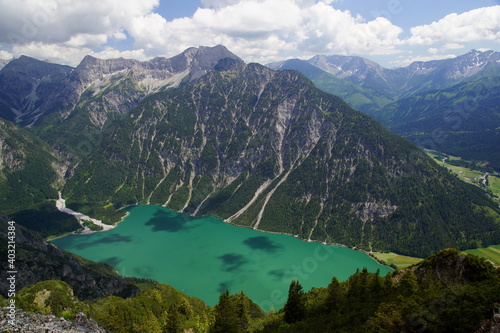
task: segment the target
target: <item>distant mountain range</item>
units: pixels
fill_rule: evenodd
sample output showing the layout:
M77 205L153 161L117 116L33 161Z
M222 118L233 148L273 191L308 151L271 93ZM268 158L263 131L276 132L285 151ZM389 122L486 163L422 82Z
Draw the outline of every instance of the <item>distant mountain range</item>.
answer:
M381 121L396 133L408 138L419 145L472 159L476 159L489 162L495 169L500 170L500 162L498 150L500 134L497 129L500 116L496 109L496 78L500 77L500 53L492 51L484 52L473 50L457 58L422 62L415 62L404 68L386 69L372 61L360 57L340 56L316 56L307 61L294 59L268 65L275 69L293 69L298 70L308 77L321 89L344 98L349 104ZM439 102L434 99L437 95Z
M414 62L406 67L394 69L387 69L370 60L355 56L327 56L317 55L306 61L295 59L277 63L267 64L272 69L289 69L300 62L305 62L311 65L346 81L358 84L365 88L373 89L389 97L400 99L419 92L447 87L463 81L481 73L480 76L490 76L493 70L493 75L497 75L500 68L500 52L472 50L466 54L455 58L422 62ZM293 67L308 76L314 73L298 68ZM313 74L319 75L320 71Z
M499 208L478 189L460 181L435 163L414 145L390 132L378 122L351 107L338 97L323 92L297 71L276 71L258 64L247 64L222 46L210 48L192 48L173 58L157 58L147 62L121 59L103 60L87 57L75 68L47 63L26 57L12 61L0 71L0 116L8 120L0 122L2 189L0 207L17 216L26 216L21 210L31 209L36 213L43 201L56 198L56 191L61 189L69 207L111 223L121 217L116 208L137 204L157 204L195 215L213 215L235 224L263 230L291 234L304 239L423 256L445 247L469 248L500 242ZM16 193L23 205L17 206L9 200L9 193ZM359 83L350 82L352 90L359 89ZM24 191L16 191L20 182Z

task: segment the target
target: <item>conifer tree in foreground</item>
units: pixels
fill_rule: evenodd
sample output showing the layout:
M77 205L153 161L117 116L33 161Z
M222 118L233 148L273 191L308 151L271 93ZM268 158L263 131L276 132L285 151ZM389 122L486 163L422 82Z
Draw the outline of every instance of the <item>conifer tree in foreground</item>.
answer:
M215 322L213 327L211 331L213 333L229 333L238 332L239 324L237 313L237 309L229 294L227 290L220 295L218 304L215 307Z
M289 288L288 299L284 307L284 321L290 324L294 323L303 319L305 315L305 301L303 292L302 287L298 281L292 280Z

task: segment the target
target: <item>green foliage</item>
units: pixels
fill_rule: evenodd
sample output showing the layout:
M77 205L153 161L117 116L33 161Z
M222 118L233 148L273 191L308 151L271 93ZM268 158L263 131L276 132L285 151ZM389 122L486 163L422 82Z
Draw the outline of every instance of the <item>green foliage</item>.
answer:
M220 295L218 304L213 308L215 320L209 332L232 333L249 332L251 323L264 317L264 314L260 307L254 303L242 292L236 294L230 295L227 290Z
M489 319L492 314L492 306L498 305L500 292L500 271L484 260L474 256L460 254L457 250L450 249L439 252L412 267L380 277L377 273L369 273L365 270L359 271L343 283L334 278L327 289L313 289L303 295L308 300L305 304L305 315L302 320L291 323L286 321L286 308L284 317L279 314L271 314L255 328L255 332L414 332L468 332L475 331L483 319Z
M97 225L90 221L85 220L84 222L83 220L83 225L93 231L101 231L103 230L103 226Z
M102 221L107 224L113 224L120 221L126 214L126 211L119 209L120 207L114 204L109 204L105 202L88 202L82 203L69 201L67 203L67 207L73 210Z
M491 77L476 77L442 90L435 90L413 95L388 105L379 112L372 114L396 133L408 138L417 144L424 147L437 150L469 160L489 161L488 167L500 172L500 153L497 148L500 144L499 128L500 124L499 100L497 92L500 86L500 75Z
M182 332L186 330L196 332L416 332L466 332L477 331L482 320L491 318L493 307L500 303L500 271L490 263L473 255L464 255L454 249L445 249L411 267L381 276L377 273L370 273L365 269L359 270L343 283L334 277L327 288L314 288L304 293L299 282L291 281L287 303L280 311L266 314L242 292L231 295L226 291L221 294L217 305L211 309L198 299L186 296L168 285L152 284L135 297L126 299L114 296L104 298L84 304L74 297L70 286L60 281L47 281L23 288L16 297L16 304L27 311L56 314L71 319L78 312L84 312L109 331L118 332Z
M45 201L28 209L24 209L15 213L10 216L17 223L23 226L39 233L44 237L55 236L74 231L80 229L80 224L74 216L60 212L55 206L54 201Z
M86 307L73 296L73 291L70 285L62 281L48 280L25 287L20 290L15 297L17 306L27 311L45 314L54 314L59 317L64 316L70 318L76 313L81 311Z
M284 314L284 321L289 324L292 324L299 321L303 320L305 316L305 301L302 289L302 287L298 281L292 280L289 289L288 298L283 308Z
M209 309L201 300L184 295L168 285L156 285L143 291L133 298L123 299L114 296L101 299L91 305L89 314L101 325L108 330L115 332L180 332L185 330L203 327L208 327L209 317L210 319Z
M0 119L0 136L3 142L0 173L0 211L5 214L11 214L36 205L48 199L52 199L57 198L57 192L54 186L58 179L58 177L53 167L61 162L52 154L51 148L45 143L24 129L22 129L7 121Z
M216 333L222 333L227 332L229 333L238 332L239 326L239 320L236 306L230 298L229 292L225 291L220 295L218 303L215 308L215 321L211 332Z

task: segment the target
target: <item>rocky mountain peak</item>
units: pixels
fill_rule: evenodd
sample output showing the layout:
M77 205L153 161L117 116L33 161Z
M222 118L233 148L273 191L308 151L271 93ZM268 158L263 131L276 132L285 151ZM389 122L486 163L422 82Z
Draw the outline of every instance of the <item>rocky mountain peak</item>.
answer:
M25 56L13 60L0 70L0 117L18 123L29 125L38 119L41 115L40 108L44 102L44 98L58 87L61 82L73 71L72 67L45 62Z
M86 55L76 69L80 71L97 70L104 74L109 74L126 68L130 68L139 63L139 61L131 59L118 58L110 59L101 59Z
M222 59L228 58L237 60L242 61L241 59L232 53L225 47L221 45L219 45L212 47L208 47L190 48L185 51L180 55L186 59L186 65L190 67L190 70L192 79L200 77L208 71L214 68L215 65Z
M22 125L32 125L49 113L58 111L64 119L71 114L83 93L87 91L87 97L97 96L106 91L102 105L90 105L93 111L99 111L99 115L94 113L92 122L99 126L104 123L109 112L125 113L146 96L165 87L176 87L188 74L192 80L198 78L214 68L219 60L227 58L243 62L241 59L229 51L223 46L219 45L212 47L189 48L182 53L171 58L158 57L147 61L120 58L112 59L100 59L87 55L76 68L49 63L24 56L11 62L0 71L0 117ZM120 87L121 93L108 90L111 86Z
M316 56L307 61L311 64L327 72L342 78L352 78L353 81L358 81L364 77L365 77L368 71L383 72L384 69L376 63L368 59L356 56L348 56L335 55L331 56Z
M367 88L371 88L394 97L404 97L420 91L442 88L468 78L480 72L488 66L499 66L500 58L500 52L472 50L465 54L454 58L429 61L416 61L405 67L393 69L387 69L372 61L361 57L336 55L328 56L318 55L307 61L322 70L342 79L359 84Z

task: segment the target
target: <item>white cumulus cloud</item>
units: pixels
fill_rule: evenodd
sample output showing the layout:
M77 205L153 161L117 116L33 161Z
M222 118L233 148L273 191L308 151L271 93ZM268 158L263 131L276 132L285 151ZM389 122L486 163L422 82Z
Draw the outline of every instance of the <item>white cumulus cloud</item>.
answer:
M488 40L491 41L500 41L500 5L485 7L472 10L461 14L453 13L446 16L440 20L427 25L416 26L411 29L411 37L406 41L410 44L421 44L428 45L436 43L459 43Z
M402 29L381 16L368 22L359 16L354 16L348 11L341 11L328 4L332 1L291 0L205 0L205 5L211 4L211 8L199 8L193 16L167 21L157 13L135 18L127 29L135 41L135 45L156 54L172 55L190 46L223 44L246 60L261 61L280 54L284 57L297 56L301 53L313 54L318 53L357 53L386 54L396 52L396 46L401 43L398 37Z
M28 44L32 42L55 43L66 43L77 35L88 37L91 45L95 35L112 35L121 32L133 18L149 14L159 4L159 0L88 0L84 1L74 0L49 0L45 1L29 0L14 1L10 0L0 0L0 42L12 44Z
M142 59L158 56L173 56L192 46L210 46L222 44L246 61L270 62L293 57L304 57L321 54L389 55L416 45L429 45L428 52L434 55L461 48L469 41L499 40L500 6L481 8L461 14L451 14L436 22L412 28L409 39L401 40L403 30L385 17L365 17L335 8L337 3L344 0L200 0L203 8L199 8L189 17L177 18L170 21L155 11L160 4L159 0L0 0L0 46L2 59L26 54L35 57L75 65L87 54L104 57L126 56ZM168 0L161 0L164 5L168 11Z
M0 45L7 45L11 49L4 51L4 58L6 54L16 57L25 54L38 58L75 65L87 54L108 55L119 55L121 51L113 50L105 45L111 40L122 40L127 38L125 32L135 19L148 15L158 6L160 0L88 0L84 1L74 0L20 0L16 1L8 0L0 0ZM143 50L125 52L124 55L144 56Z

